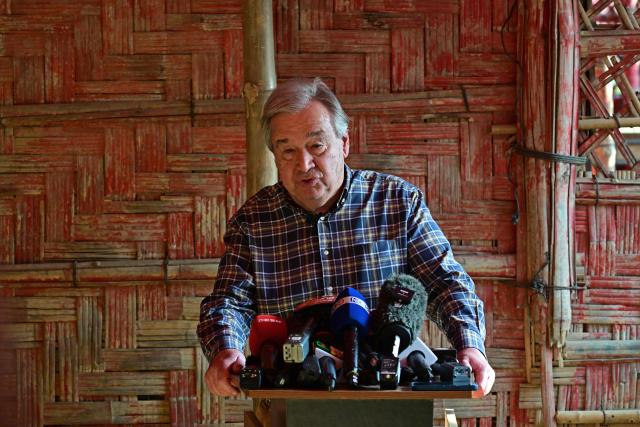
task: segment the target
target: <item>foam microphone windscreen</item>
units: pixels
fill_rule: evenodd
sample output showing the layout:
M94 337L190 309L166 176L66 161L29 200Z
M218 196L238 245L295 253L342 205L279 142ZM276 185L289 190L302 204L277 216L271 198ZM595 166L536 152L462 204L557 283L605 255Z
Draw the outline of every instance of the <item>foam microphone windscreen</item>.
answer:
M249 346L251 354L255 356L259 356L263 345L268 342L274 344L279 347L286 341L288 334L288 330L286 321L278 316L270 315L256 315L253 320L251 325L249 337Z
M380 290L378 302L372 321L372 328L376 343L379 351L390 354L393 347L396 356L417 338L423 325L426 312L427 300L427 294L423 284L415 278L406 274L395 274L386 279Z

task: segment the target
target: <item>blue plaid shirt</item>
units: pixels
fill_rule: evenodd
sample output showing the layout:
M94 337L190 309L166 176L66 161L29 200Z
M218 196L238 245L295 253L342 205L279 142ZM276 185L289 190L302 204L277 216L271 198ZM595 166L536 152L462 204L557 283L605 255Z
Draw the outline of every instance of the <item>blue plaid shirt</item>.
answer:
M256 313L286 316L300 303L314 297L337 294L346 287L354 287L362 293L370 307L376 307L380 285L393 273L408 273L421 280L429 293L427 315L438 324L456 349L475 347L484 353L484 339L485 333L483 303L475 294L473 281L454 258L450 245L430 214L421 191L411 184L395 176L370 171L352 170L345 166L345 182L340 199L331 212L315 217L295 204L281 183L261 189L230 219L224 241L226 250L220 262L213 292L202 300L200 320L197 330L204 352L210 359L221 350L231 348L242 350L248 337L250 322Z

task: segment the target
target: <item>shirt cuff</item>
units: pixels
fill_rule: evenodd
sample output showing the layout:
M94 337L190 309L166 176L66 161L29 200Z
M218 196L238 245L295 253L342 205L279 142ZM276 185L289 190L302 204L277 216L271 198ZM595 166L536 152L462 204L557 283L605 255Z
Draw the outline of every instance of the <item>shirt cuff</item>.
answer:
M235 349L242 352L244 347L244 343L239 338L228 335L219 335L213 337L206 343L203 341L201 344L202 349L207 359L208 359L210 363L213 359L220 351L228 349Z
M451 341L454 347L457 351L461 350L465 348L476 348L486 356L486 354L483 336L477 332L469 329L464 329L457 334Z

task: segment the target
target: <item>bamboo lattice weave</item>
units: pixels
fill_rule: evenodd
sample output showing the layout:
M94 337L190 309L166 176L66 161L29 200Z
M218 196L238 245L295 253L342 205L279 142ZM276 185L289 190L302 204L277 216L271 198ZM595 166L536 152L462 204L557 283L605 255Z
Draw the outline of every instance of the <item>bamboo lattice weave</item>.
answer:
M212 288L227 221L246 199L245 126L243 105L242 6L241 0L8 0L0 3L0 381L0 426L90 425L239 426L252 401L211 397L202 380L207 364L194 337L200 301ZM425 191L430 209L454 247L454 253L472 275L486 307L488 355L498 375L493 393L480 401L435 401L436 425L444 425L444 408L454 407L463 426L531 426L540 415L539 354L526 309L529 293L516 279L527 265L519 249L526 230L511 223L515 208L509 153L517 115L517 47L523 32L521 11L513 1L360 1L273 0L277 78L320 76L336 91L351 118L349 165L398 174ZM579 179L576 188L575 240L579 282L589 289L572 295L572 329L561 352L564 366L553 371L558 411L640 408L637 377L638 307L635 296L640 290L640 205L635 174L627 171L615 180ZM598 34L584 27L581 54L587 62L612 51L637 54L632 33ZM422 337L434 346L449 346L435 325L427 323ZM626 56L594 85L616 78L634 62ZM580 153L594 151L601 135L582 135ZM584 11L591 18L606 9ZM634 158L625 150L627 164Z

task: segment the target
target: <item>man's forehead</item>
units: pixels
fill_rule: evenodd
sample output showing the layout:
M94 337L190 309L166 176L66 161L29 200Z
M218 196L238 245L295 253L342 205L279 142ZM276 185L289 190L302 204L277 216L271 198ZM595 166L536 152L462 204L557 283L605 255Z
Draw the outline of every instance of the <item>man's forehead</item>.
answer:
M316 129L308 131L304 135L305 139L317 138L325 135L326 133L324 129ZM286 144L290 142L289 136L285 134L283 135L274 134L274 142L277 144Z

